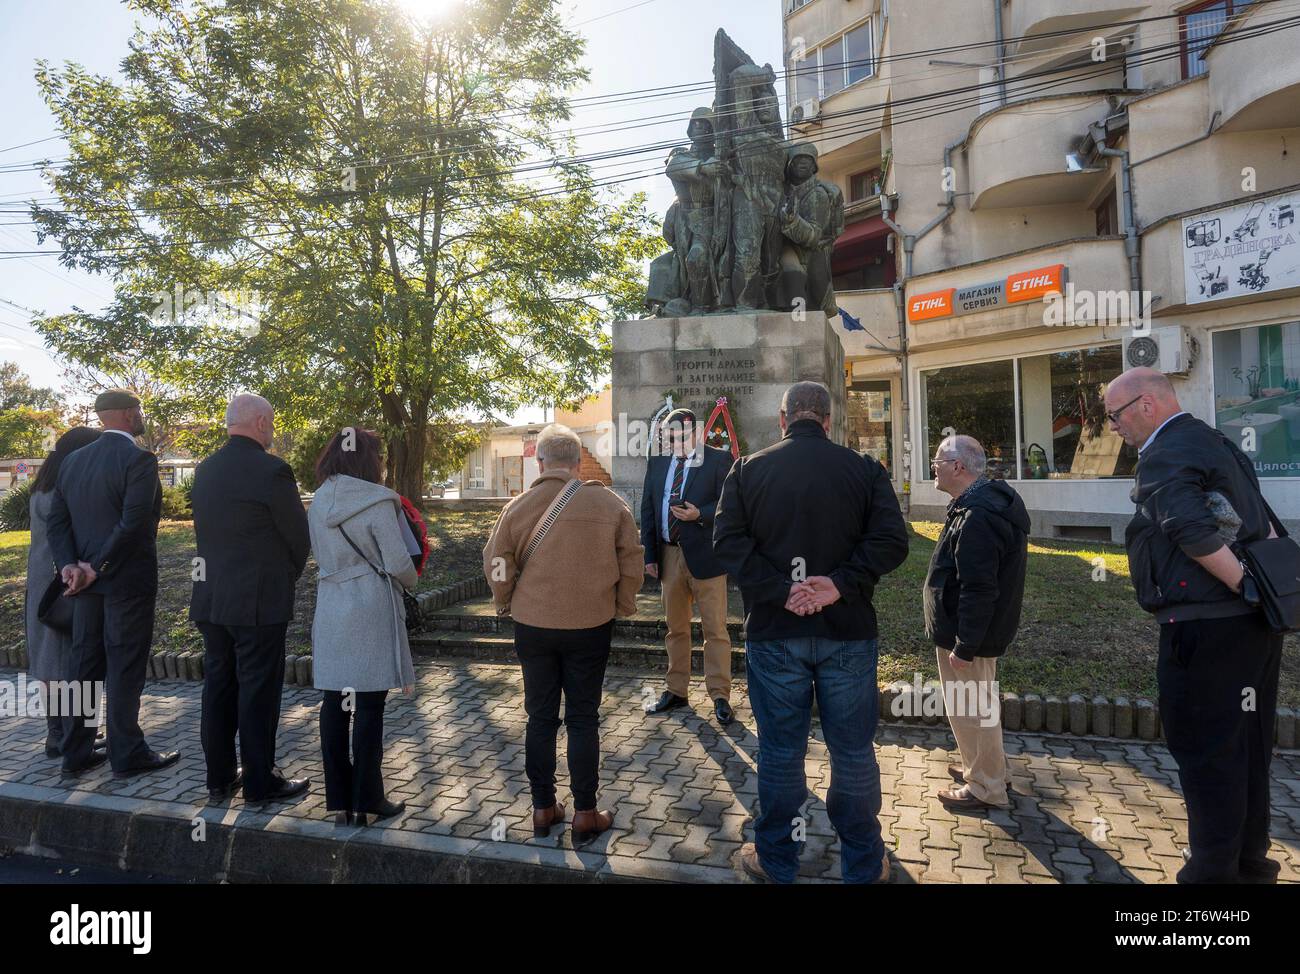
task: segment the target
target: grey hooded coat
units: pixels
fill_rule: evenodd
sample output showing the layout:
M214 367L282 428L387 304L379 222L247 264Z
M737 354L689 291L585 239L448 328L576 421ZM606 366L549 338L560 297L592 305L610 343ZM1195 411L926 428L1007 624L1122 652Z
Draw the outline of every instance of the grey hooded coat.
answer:
M333 475L316 491L308 512L311 546L320 571L312 633L314 686L320 690L385 691L415 683L405 624L405 614L399 586L414 589L418 576L405 544L398 519L402 516L399 496L387 487L345 475ZM391 578L381 578L349 544L340 530L341 526L370 562L390 574Z

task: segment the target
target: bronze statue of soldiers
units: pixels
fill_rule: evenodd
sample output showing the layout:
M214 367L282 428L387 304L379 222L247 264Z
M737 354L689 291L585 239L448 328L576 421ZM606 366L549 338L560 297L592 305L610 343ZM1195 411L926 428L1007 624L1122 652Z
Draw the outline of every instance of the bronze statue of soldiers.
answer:
M815 178L818 168L818 150L812 143L802 142L789 147L786 168L787 187L778 217L785 243L781 258L781 288L785 307L798 307L801 298L805 309L820 309L829 318L837 313L832 277L831 256L834 243L844 228L843 196L838 186Z
M679 281L683 285L677 302L669 302L666 312L702 314L717 307L720 292L717 259L726 239L726 226L719 226L718 201L726 168L715 156L713 114L710 108L698 108L693 112L687 131L692 145L673 149L665 169L676 193L677 220L671 230ZM665 225L665 237L671 228Z
M736 311L745 312L773 307L780 259L781 237L776 215L782 200L786 154L783 142L773 134L780 126L779 106L775 94L775 76L771 68L747 64L736 68L730 75L736 92L737 126L732 148L732 289Z

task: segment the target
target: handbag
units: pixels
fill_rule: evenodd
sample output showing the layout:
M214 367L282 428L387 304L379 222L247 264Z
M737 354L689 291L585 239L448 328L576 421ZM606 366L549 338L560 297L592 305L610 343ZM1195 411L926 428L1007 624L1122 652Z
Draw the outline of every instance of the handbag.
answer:
M584 484L575 478L570 480L553 500L535 525L529 541L517 563L512 591L516 588L528 561L538 548L569 502ZM498 616L508 616L511 608L507 605L498 610Z
M405 625L408 636L418 631L422 625L422 611L418 600L388 573L382 567L378 566L365 555L340 524L339 529L344 538L362 560L380 577L396 585L401 593L405 614Z
M73 605L71 599L62 597L66 587L60 575L56 573L41 596L37 609L37 620L50 628L62 633L71 634L73 626Z
M1278 536L1247 543L1238 543L1232 547L1244 570L1241 592L1244 602L1261 611L1269 628L1276 633L1300 632L1300 547L1287 531L1256 486L1270 523ZM1244 469L1254 472L1245 457L1234 450L1230 450Z

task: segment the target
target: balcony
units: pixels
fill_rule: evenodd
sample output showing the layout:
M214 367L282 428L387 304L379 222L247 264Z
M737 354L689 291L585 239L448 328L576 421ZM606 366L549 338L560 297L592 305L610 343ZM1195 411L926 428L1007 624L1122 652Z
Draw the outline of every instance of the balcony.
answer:
M1103 167L1068 173L1066 156L1074 150L1090 124L1104 120L1113 110L1109 91L1051 96L1012 103L981 115L972 124L967 144L972 209L1081 203L1093 196L1110 175Z
M1008 43L1008 53L1019 55L1050 50L1064 42L1080 48L1090 39L1090 35L1081 33L1052 37L1054 31L1086 31L1094 29L1103 34L1111 32L1109 26L1120 20L1131 19L1147 9L1147 5L1112 5L1103 1L1081 12L1079 0L1012 0L1006 34L1008 38L1020 38L1019 43Z
M1258 30L1277 18L1278 14L1269 15L1270 4L1262 4L1231 25L1205 55L1209 76L1210 110L1220 112L1219 132L1239 132L1300 127L1300 57L1296 57L1296 39L1293 30L1277 29L1231 43L1221 43L1242 30Z

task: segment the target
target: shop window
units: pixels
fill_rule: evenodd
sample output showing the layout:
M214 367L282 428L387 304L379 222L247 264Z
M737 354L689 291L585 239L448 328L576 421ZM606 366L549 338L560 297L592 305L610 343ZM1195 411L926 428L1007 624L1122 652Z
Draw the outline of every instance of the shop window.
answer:
M1104 395L1107 384L1123 370L1120 346L1112 345L1018 359L1023 474L1024 479L1098 479L1133 476L1137 458L1136 450L1110 429L1105 419Z
M934 479L929 465L938 445L947 435L958 433L972 436L982 444L988 460L986 475L994 479L1016 478L1016 434L1015 425L1013 361L954 366L921 373L921 392L925 441L921 475L923 479Z
M851 448L874 458L892 475L892 458L893 422L891 384L888 380L854 381L847 391L847 443Z
M1300 477L1300 321L1216 332L1212 338L1212 348L1216 427L1230 437L1252 459L1259 477Z
M951 432L973 436L984 447L988 460L988 476L995 479L1100 479L1133 476L1138 454L1109 429L1104 418L1105 385L1123 371L1120 344L1099 347L996 362L950 367L921 373L921 394L926 444L921 479L933 479L928 464L939 442ZM1020 430L1017 440L1017 410Z

